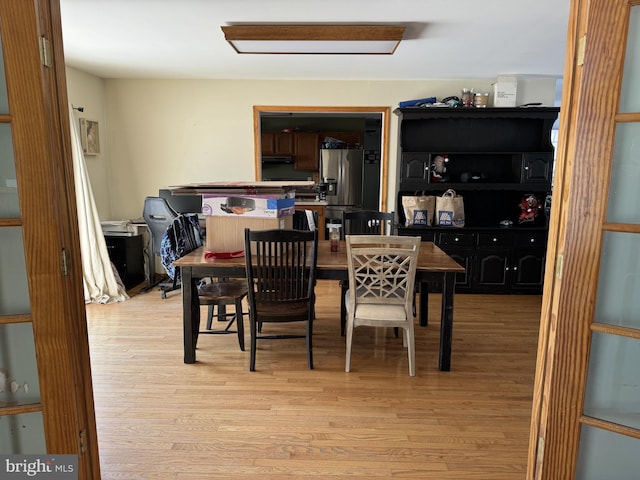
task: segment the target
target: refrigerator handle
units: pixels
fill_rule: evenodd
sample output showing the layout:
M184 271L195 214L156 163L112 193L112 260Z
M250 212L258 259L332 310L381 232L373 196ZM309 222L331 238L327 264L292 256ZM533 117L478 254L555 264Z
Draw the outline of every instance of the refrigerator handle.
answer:
M342 191L344 186L344 158L342 154L338 158L338 177L336 187L336 195L339 199L338 202L343 204L344 200L344 195Z

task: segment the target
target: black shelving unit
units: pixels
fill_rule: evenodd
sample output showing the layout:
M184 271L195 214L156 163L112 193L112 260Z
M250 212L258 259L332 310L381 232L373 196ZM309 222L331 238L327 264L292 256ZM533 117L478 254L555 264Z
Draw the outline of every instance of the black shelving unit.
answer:
M551 141L551 129L558 116L559 109L550 107L518 108L415 108L396 109L395 113L401 117L400 130L401 155L397 178L397 198L396 209L399 219L398 233L402 235L420 235L424 240L433 241L466 268L465 274L458 274L456 291L471 293L542 293L548 222L543 212L531 223L518 224L519 204L524 195L534 195L541 203L551 194L554 156ZM447 189L453 189L465 199L465 227L406 227L401 197L422 192L427 195L441 196ZM446 170L440 178L432 174L436 156L447 157ZM503 220L511 220L514 226L504 227L499 223Z

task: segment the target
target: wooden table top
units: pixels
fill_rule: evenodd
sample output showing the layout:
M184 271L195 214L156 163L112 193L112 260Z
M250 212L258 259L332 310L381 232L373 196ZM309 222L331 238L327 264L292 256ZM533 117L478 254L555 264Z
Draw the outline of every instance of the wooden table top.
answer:
M432 272L462 272L466 270L432 242L422 242L420 247L417 270ZM203 246L173 262L176 267L200 267L208 265L224 267L236 267L245 265L245 257L239 257L228 259L221 259L205 258L205 247ZM330 252L330 242L326 240L318 240L318 247L317 270L347 270L346 243L342 241L337 252Z

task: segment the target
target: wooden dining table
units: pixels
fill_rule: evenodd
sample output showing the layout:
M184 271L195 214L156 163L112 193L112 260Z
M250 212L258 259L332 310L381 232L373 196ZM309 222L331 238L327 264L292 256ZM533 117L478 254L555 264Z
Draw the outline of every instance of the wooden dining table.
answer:
M439 370L444 371L451 371L451 354L455 279L456 274L466 270L432 242L421 242L416 277L421 292L418 312L420 325L424 327L428 326L428 295L429 285L439 287L442 293L439 356ZM205 258L205 247L201 247L175 261L174 265L180 268L181 273L183 308L184 362L190 364L196 362L196 346L200 329L200 309L197 292L197 281L204 277L246 278L245 257L223 259L217 258ZM317 280L348 280L348 272L345 241L341 242L337 252L331 252L329 240L319 240L316 276Z

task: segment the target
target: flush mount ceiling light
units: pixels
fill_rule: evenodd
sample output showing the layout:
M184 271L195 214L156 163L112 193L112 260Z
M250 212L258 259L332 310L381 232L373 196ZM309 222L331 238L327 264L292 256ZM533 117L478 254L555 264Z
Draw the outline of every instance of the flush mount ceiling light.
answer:
M226 39L238 53L267 54L393 54L402 39L405 30L405 26L389 25L237 25L221 27Z

